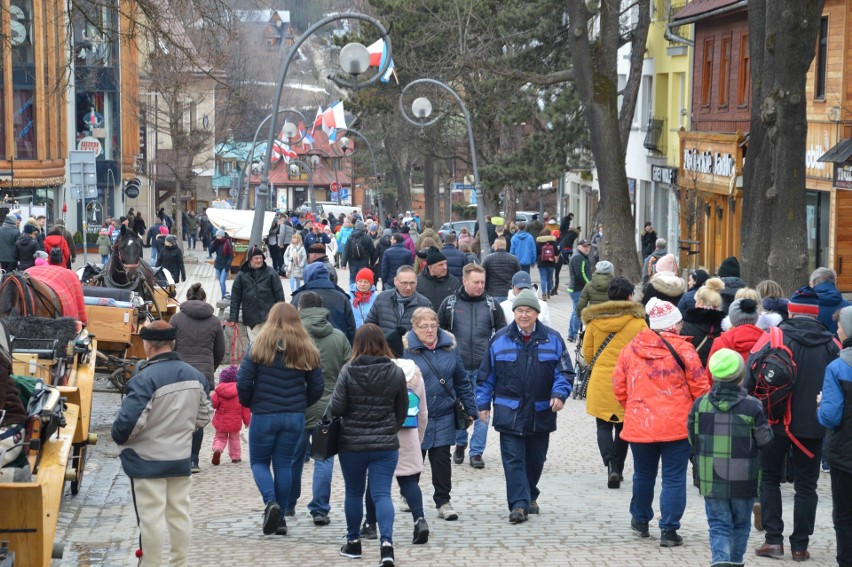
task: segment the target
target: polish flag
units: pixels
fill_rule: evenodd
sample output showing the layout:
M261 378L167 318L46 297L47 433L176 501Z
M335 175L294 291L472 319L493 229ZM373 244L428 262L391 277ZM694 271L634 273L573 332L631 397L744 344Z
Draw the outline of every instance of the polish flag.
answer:
M344 106L342 101L336 101L322 113L322 122L324 129L329 128L345 129L347 128L344 111Z
M370 66L372 67L381 68L387 57L387 47L383 39L379 38L377 41L370 45L367 49L370 56ZM386 71L380 80L383 83L388 83L392 75L395 76L395 66L392 57Z
M322 123L322 119L323 111L321 106L318 106L316 116L312 126L311 133L312 137L315 132L316 127Z

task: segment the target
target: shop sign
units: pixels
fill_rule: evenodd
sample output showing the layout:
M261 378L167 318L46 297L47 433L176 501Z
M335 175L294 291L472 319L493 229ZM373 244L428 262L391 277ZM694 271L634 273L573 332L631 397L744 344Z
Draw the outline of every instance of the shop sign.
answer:
M95 153L96 156L100 156L103 151L103 148L100 141L96 138L89 136L81 138L78 142L77 149L83 151L89 151Z
M833 182L833 186L839 189L852 189L852 164L847 163L843 164L834 163Z
M676 168L652 165L651 170L651 179L653 182L671 185L677 185L677 170Z
M809 121L807 135L805 161L806 170L805 174L807 178L825 179L829 179L833 172L826 162L820 162L817 160L836 144L835 125L810 122Z
M699 153L698 149L692 148L684 150L683 161L683 170L688 171L727 178L731 177L735 169L735 161L731 154L725 153L706 151Z

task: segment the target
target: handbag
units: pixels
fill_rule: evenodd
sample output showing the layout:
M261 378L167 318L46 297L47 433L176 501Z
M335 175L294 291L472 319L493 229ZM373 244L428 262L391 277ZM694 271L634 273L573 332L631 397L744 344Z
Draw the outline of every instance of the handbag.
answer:
M598 349L590 363L578 371L575 378L575 387L572 395L574 399L585 399L593 367L598 358L615 335L615 333L610 333Z
M470 426L470 421L468 412L464 403L460 398L456 397L453 391L452 392L443 377L442 379L436 369L425 355L421 354L424 360L438 379L440 384L441 384L454 400L454 418L455 430L460 431L467 430Z
M325 412L316 425L312 436L311 451L311 457L317 461L324 461L336 455L339 451L339 440L341 429L341 418L331 416L328 407Z

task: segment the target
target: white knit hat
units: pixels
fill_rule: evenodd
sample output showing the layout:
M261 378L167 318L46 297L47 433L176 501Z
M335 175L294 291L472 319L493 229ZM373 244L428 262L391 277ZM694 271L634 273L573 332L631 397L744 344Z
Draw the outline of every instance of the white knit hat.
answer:
M673 330L674 326L683 319L679 310L671 303L654 297L649 300L645 308L647 316L648 315L651 329L657 331L666 331Z

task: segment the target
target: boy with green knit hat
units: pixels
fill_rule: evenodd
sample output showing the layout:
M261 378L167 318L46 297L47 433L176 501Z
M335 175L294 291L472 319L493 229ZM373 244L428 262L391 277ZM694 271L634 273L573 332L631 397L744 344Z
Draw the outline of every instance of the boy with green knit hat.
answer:
M741 384L746 370L742 355L724 347L712 355L708 362L708 369L715 381L710 392L696 400L688 417L688 430L689 440L695 451L700 493L705 497L705 509L708 523L712 567L743 565L750 531L752 506L757 495L760 466L758 448L768 445L774 437L760 402L748 394Z

